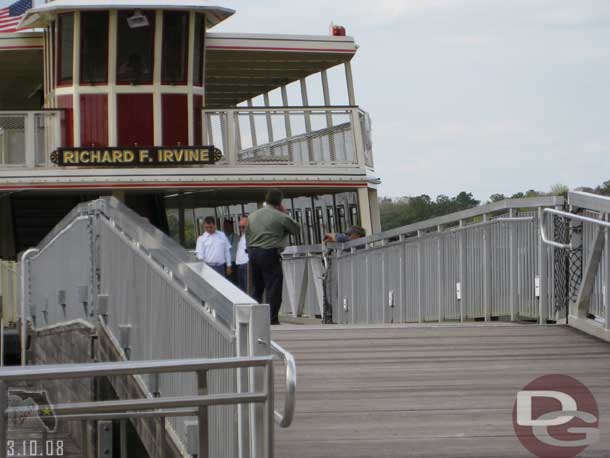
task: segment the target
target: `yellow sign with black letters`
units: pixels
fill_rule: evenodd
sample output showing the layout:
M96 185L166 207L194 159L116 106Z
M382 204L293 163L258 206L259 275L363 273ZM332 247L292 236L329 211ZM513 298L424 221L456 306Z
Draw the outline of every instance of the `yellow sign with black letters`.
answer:
M213 146L195 146L191 147L176 147L120 148L60 148L52 153L51 160L54 164L64 167L174 167L204 165L211 165L222 158L222 152Z

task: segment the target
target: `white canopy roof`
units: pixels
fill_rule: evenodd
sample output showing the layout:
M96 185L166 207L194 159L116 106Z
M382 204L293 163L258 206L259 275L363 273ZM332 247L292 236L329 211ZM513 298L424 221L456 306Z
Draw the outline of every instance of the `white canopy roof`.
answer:
M19 26L21 28L28 28L43 27L59 13L73 11L125 9L131 10L135 9L148 10L160 9L167 10L198 11L206 13L209 28L223 21L235 13L232 9L212 5L209 1L197 0L182 0L178 1L164 0L54 0L39 7L33 8L26 12Z

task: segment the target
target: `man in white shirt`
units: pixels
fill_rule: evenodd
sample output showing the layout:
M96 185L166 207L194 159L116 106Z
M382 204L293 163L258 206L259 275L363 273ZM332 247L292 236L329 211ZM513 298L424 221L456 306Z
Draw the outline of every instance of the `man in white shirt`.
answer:
M237 286L245 292L247 292L248 287L248 268L249 258L247 251L245 231L247 226L248 221L247 217L242 217L239 222L239 227L241 235L238 242L236 251L235 262L237 269Z
M196 254L198 259L202 260L220 274L226 276L231 275L231 246L225 234L216 230L216 220L212 217L206 217L204 220L204 227L205 233L197 239L196 250Z

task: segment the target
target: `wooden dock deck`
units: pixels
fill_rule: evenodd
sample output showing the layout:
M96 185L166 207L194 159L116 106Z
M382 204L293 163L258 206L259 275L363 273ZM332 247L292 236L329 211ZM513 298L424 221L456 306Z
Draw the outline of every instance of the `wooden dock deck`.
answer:
M295 355L297 363L298 377L296 415L292 427L276 431L276 457L281 458L400 458L411 457L516 458L533 456L520 444L513 430L512 411L517 392L537 377L550 374L562 374L574 377L589 387L596 398L600 413L600 440L579 456L591 458L610 458L610 345L566 326L472 324L464 325L359 327L282 325L273 329L273 338ZM282 390L280 374L276 374L277 392Z

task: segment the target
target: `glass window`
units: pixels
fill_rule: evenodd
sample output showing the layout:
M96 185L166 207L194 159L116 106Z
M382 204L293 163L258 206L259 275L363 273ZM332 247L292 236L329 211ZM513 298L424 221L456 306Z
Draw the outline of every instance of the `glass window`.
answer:
M312 210L308 208L305 215L306 217L306 238L307 244L312 244L314 243L313 218L313 214Z
M350 225L355 226L359 226L360 224L358 210L357 206L351 204L350 209Z
M81 15L81 81L85 83L105 83L107 79L108 55L108 12L83 12Z
M63 14L59 15L58 27L59 35L58 40L59 44L58 71L58 83L71 83L73 78L73 50L74 24L73 13L69 14Z
M162 78L163 83L186 83L186 71L188 51L188 38L189 34L188 13L182 12L166 12L164 14L163 27Z
M336 232L337 230L334 208L330 207L329 209L327 206L327 211L328 231L331 232Z
M154 33L155 17L153 12L147 11L143 12L125 11L120 11L118 17L117 67L117 81L120 83L132 83L136 84L145 83L152 83L153 79L154 45ZM147 19L149 25L144 25L134 28L129 25L128 18L134 17L134 14L140 14Z
M325 223L322 208L318 207L316 209L317 236L316 239L316 243L321 243L324 237L325 229Z
M297 235L296 240L296 244L301 246L302 242L302 235L303 231L302 218L302 212L300 209L296 209L294 213L294 219L300 224L301 228L301 232Z
M342 204L337 207L338 215L338 228L339 232L344 232L347 230L346 223L346 219L345 208Z
M195 20L195 28L194 51L193 81L195 86L203 86L203 62L204 48L205 26L205 18L203 14L197 14Z

